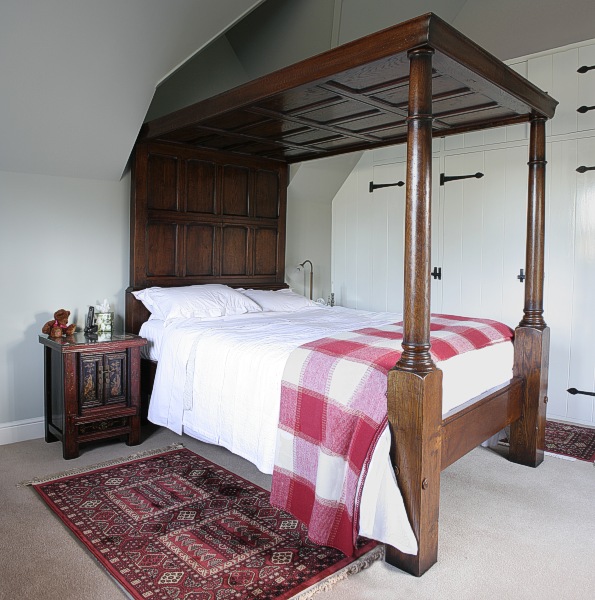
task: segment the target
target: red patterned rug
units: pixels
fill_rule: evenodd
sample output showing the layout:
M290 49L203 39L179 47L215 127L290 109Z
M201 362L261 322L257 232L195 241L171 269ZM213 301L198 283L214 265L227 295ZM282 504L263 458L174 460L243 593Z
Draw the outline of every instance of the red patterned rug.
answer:
M591 462L595 462L595 429L564 423L553 421L546 421L546 451L557 454Z
M545 451L551 454L591 462L595 462L595 429L554 421L546 421L545 444ZM508 439L506 438L499 442L501 445L508 446Z
M333 582L361 569L383 556L384 546L361 539L357 556L348 558L337 550L312 544L308 539L306 528L290 515L269 505L269 492L185 449L174 449L154 455L44 482L33 482L34 487L47 504L85 545L105 568L133 598L141 600L174 599L182 600L283 599L310 595L318 589L327 589Z

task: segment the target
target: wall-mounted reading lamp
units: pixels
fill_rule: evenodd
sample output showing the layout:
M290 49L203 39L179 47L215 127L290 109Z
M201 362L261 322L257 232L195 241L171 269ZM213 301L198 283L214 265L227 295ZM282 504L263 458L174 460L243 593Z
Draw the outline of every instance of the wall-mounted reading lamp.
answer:
M309 260L305 260L305 261L299 264L297 268L299 270L305 269L305 265L309 263L310 269L309 290L309 296L310 300L312 300L313 288L313 266L311 261Z

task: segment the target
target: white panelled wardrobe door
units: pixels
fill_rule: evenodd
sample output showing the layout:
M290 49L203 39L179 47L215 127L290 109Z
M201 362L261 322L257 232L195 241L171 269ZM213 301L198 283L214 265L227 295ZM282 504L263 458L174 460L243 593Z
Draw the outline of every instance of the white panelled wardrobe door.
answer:
M578 159L577 154L577 139L550 143L547 149L547 171L545 249L544 318L551 330L547 412L548 418L567 418L567 404L572 401L572 397L566 391L569 387L569 367L571 360L572 307L573 303L575 238L575 203Z
M485 152L486 173L490 173L490 180L487 192L486 201L489 207L486 219L491 220L490 212L494 211L498 217L504 220L498 224L504 230L492 228L493 236L488 243L498 247L498 253L502 251L502 278L501 283L493 281L485 289L483 297L483 307L487 316L499 319L513 328L517 326L523 316L525 285L519 278L521 268L525 271L528 192L528 161L529 153L527 145ZM497 294L501 308L499 313L490 294ZM484 277L490 277L491 267L486 270ZM493 268L500 269L499 257L498 262Z
M371 246L373 250L372 273L372 285L374 300L370 306L371 310L385 310L402 313L403 309L404 279L404 235L406 190L405 185L376 189L371 196L369 209L372 215L369 232ZM432 237L432 266L440 267L440 248L441 216L439 204L439 158L433 158L432 213L431 219ZM406 161L374 166L374 183L393 183L406 181ZM441 281L432 278L431 295L431 310L439 313L441 305Z
M578 59L579 69L585 66L588 70L583 73L577 73L578 83L578 106L585 106L590 107L595 105L595 69L591 68L595 65L595 44L592 44L578 48ZM585 131L595 129L595 110L591 110L577 114L578 131Z
M539 57L532 58L528 60L528 69L526 75L529 80L542 90L551 91L553 88L553 58L551 54L547 54ZM552 120L548 119L546 123L546 134L547 136L551 135Z
M366 308L370 310L386 311L402 313L403 307L403 279L404 243L405 185L374 189L362 203L368 207L371 217L367 231L372 252L371 276L372 280L372 302ZM378 184L405 182L406 162L398 162L389 164L373 166L373 183Z
M552 62L553 73L551 94L559 103L551 123L551 135L557 135L571 133L577 131L578 103L578 76L577 71L579 67L578 60L578 49L574 48L561 52L553 53Z
M574 283L572 313L572 352L569 377L570 387L591 392L595 391L595 353L593 346L595 335L593 312L595 305L595 171L590 170L582 174L576 173L575 253L574 270ZM595 423L593 396L576 395L569 398L567 415L570 419L591 424ZM595 138L577 139L577 155L579 166L595 167Z
M444 171L447 176L471 175L480 172L485 175L479 179L472 178L444 183L442 194L443 210L443 298L442 312L499 319L512 326L516 325L522 316L524 285L515 277L524 266L527 189L527 150L525 146L448 156L444 159Z
M484 189L483 179L464 179L445 183L442 190L443 214L442 265L442 312L449 314L457 314L473 316L477 314L481 296L480 274L481 268L482 209ZM448 176L459 176L484 171L483 152L476 152L457 155L446 156L444 160L444 173Z

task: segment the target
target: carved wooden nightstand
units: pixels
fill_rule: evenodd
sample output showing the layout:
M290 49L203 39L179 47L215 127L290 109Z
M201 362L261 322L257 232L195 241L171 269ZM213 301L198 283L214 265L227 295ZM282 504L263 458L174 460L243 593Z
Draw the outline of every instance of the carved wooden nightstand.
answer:
M40 334L39 341L44 345L45 401L45 439L47 443L62 439L64 459L78 458L80 443L118 436L127 435L127 445L137 445L140 441L140 350L147 342L144 338L131 334L101 336L97 341L86 338L83 333L76 333L72 336L55 339Z

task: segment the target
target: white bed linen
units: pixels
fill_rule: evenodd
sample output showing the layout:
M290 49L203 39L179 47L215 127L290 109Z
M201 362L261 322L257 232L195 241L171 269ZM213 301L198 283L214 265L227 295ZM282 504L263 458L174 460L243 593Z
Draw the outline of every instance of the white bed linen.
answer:
M208 321L188 319L165 323L152 319L143 325L139 334L149 339L149 356L159 362L149 409L149 421L207 442L223 446L252 462L264 473L273 473L282 373L290 352L300 345L336 332L399 321L402 316L392 313L375 313L337 307L319 307L288 313L254 313ZM415 553L417 549L415 538L407 520L403 503L389 460L390 436L387 428L377 446L363 490L360 523L360 534L391 544L404 552ZM440 362L443 373L443 414L490 388L510 379L513 353L511 343L501 343Z

